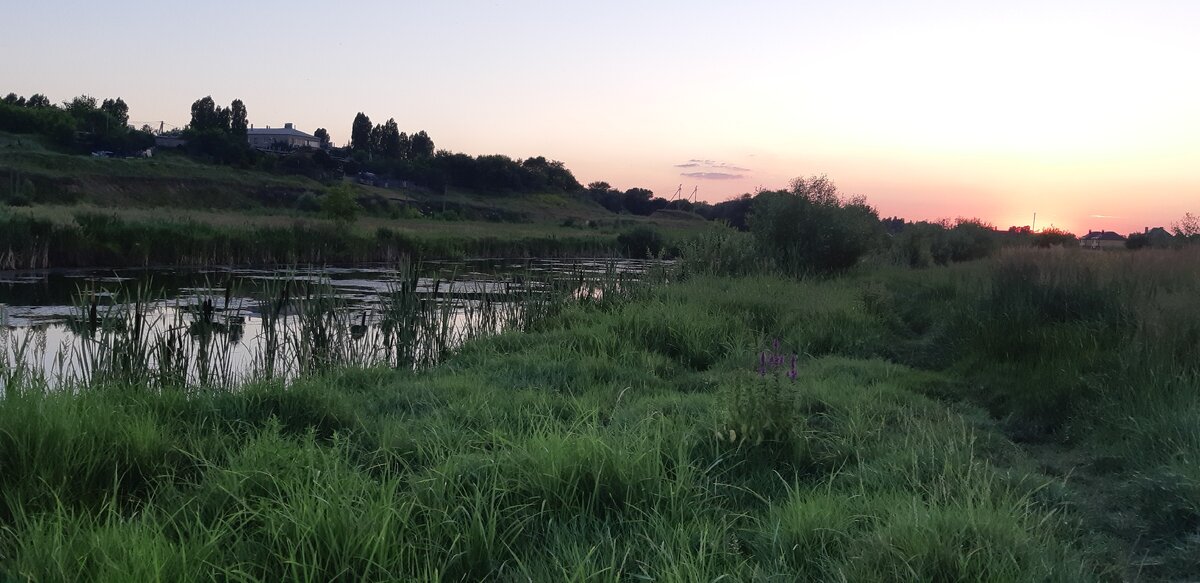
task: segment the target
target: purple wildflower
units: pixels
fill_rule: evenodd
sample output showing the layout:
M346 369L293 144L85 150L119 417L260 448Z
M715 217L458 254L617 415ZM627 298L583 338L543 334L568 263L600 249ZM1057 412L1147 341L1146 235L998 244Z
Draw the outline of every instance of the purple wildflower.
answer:
M791 358L791 367L788 376L790 380L795 381L797 377L797 367L796 369L797 361L797 355L793 354Z

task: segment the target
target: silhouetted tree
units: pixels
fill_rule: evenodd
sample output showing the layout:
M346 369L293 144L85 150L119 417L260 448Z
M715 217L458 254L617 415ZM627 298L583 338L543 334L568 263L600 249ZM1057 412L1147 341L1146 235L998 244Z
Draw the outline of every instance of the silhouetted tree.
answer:
M399 137L399 148L397 156L400 159L407 160L411 158L411 138L404 132L400 132Z
M31 108L48 108L52 106L49 98L42 94L33 94L27 99L25 106Z
M653 192L648 189L635 187L625 191L623 199L623 205L626 210L635 215L649 215L655 210L653 201Z
M189 125L192 130L201 131L219 128L219 117L216 104L210 95L195 101L191 107L191 119Z
M100 109L106 113L122 126L128 125L128 113L129 109L127 104L119 97L115 99L105 99L100 106Z
M1200 239L1200 217L1189 212L1184 217L1174 224L1172 230L1175 236L1187 242L1194 241Z
M391 118L381 126L377 126L373 130L373 135L372 144L374 153L386 159L400 159L401 147L400 132L394 118Z
M245 136L248 129L248 119L246 107L240 99L234 99L231 103L229 110L230 112L230 122L229 126L232 133L238 136Z
M320 140L320 148L324 150L329 148L331 142L329 134L325 128L317 128L314 132L313 136Z
M435 150L435 146L433 141L423 129L410 137L410 157L413 159L427 159L432 157Z
M358 151L369 152L371 148L371 135L373 127L368 116L360 111L355 117L353 122L351 136L351 146L353 150Z

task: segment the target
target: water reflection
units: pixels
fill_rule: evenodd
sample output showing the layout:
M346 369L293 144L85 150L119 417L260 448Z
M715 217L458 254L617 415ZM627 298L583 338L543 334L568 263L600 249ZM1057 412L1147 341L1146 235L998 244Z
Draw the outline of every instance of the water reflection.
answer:
M465 340L520 325L546 308L554 290L577 301L599 301L609 289L637 279L653 263L638 261L489 260L430 263L417 268L408 265L310 269L180 270L20 274L0 277L0 388L29 376L50 385L122 379L162 386L182 384L232 386L250 379L291 378L338 364L386 364L399 367L429 365Z

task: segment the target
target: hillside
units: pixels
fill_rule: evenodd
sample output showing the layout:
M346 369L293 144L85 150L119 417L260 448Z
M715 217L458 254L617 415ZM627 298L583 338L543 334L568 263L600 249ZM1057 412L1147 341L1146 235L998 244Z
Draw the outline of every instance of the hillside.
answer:
M381 188L344 180L362 208L350 225L333 224L320 212L322 199L332 186L307 177L205 164L166 150L146 159L99 158L58 152L31 136L0 133L0 202L0 220L8 225L6 236L0 236L0 269L165 264L185 264L217 262L336 261L384 260L396 253L419 253L432 256L486 254L613 254L620 234L638 226L651 226L670 239L708 225L683 212L645 217L612 213L586 197L567 194L484 193L451 189L441 193L421 188ZM149 253L161 237L169 237L173 247L186 242L192 246L188 258ZM265 245L278 245L279 253L257 253ZM302 250L316 239L323 243L310 253ZM98 254L90 250L100 243L111 251ZM97 215L105 227L96 229ZM64 237L62 231L79 232ZM83 253L71 246L87 247Z

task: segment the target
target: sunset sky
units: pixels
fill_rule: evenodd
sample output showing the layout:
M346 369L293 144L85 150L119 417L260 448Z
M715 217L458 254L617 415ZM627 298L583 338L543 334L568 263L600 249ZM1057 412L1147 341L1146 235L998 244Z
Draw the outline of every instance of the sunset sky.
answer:
M191 101L210 94L221 104L241 97L257 127L293 122L306 132L326 126L337 143L346 142L355 112L364 111L376 124L394 116L404 131L427 130L439 147L474 154L542 155L564 161L582 183L603 179L620 188L643 185L668 198L679 188L714 202L758 188L782 188L794 175L829 174L847 194L863 194L884 214L917 219L979 217L1001 227L1029 224L1036 211L1039 228L1052 224L1079 232L1101 228L1127 232L1170 223L1200 205L1200 1L824 2L310 2L306 1L196 2L114 0L81 4L21 2L6 6L0 53L0 93L44 93L58 102L84 92L99 97L121 96L130 104L132 121L185 125Z

